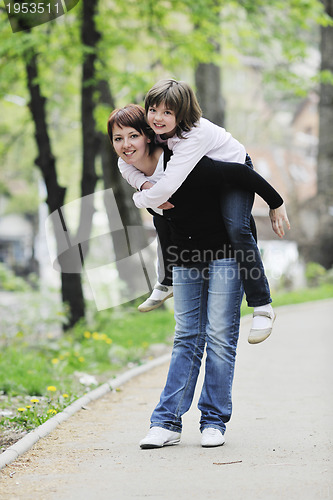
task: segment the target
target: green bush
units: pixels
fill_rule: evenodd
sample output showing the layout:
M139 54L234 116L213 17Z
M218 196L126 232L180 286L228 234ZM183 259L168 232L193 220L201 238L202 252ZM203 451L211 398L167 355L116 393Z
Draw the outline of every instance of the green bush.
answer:
M0 263L0 290L22 292L30 291L31 287L27 284L25 280L21 278L16 276L13 271L8 268L4 263Z
M318 286L322 283L325 276L327 272L325 268L321 265L319 263L313 262L309 262L306 267L305 274L308 286L310 287L314 287Z
M323 276L322 281L325 284L329 284L333 285L333 268L331 268L331 269L327 271L325 275Z

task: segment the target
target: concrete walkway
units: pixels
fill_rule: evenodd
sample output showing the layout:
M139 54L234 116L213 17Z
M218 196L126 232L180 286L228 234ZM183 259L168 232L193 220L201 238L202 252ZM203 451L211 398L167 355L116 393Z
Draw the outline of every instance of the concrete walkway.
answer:
M130 381L118 391L107 394L73 416L13 463L1 471L0 496L1 500L85 500L170 499L291 500L308 500L333 499L332 435L333 423L333 299L319 302L279 308L272 338L253 347L246 342L251 319L245 318L242 323L233 393L234 407L232 419L227 428L226 443L223 447L208 449L201 448L198 424L200 416L195 404L184 418L184 430L180 445L153 450L140 450L138 443L148 430L150 413L157 402L166 377L168 365L164 364Z

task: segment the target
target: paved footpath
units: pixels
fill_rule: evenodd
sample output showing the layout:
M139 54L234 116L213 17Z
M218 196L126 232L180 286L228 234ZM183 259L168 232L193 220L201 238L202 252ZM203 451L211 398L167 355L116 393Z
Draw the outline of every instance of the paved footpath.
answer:
M163 499L167 500L208 499L253 500L310 500L333 499L332 437L333 433L333 300L279 308L272 337L260 345L252 346L246 342L251 319L243 319L236 368L233 397L234 403L233 416L226 433L226 444L222 447L207 449L201 447L198 426L199 414L195 403L185 417L181 445L152 450L140 450L138 443L148 429L149 417L164 384L168 366L164 364L130 381L118 391L107 394L74 415L14 462L1 471L0 496L1 500L96 500Z

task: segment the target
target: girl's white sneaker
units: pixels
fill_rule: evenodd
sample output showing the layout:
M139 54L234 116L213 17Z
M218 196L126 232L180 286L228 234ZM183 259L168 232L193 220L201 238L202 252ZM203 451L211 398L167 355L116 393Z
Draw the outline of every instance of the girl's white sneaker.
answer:
M253 317L260 316L265 317L269 319L269 326L265 328L251 328L250 333L247 341L251 344L256 344L262 342L270 336L276 316L273 310L270 314L270 312L262 311L256 311L253 313Z

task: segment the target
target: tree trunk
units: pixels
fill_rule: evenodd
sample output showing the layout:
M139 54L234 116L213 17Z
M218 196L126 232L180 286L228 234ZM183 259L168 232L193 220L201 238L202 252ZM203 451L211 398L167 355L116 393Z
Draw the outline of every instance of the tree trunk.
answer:
M333 85L322 83L320 87L319 120L319 139L318 162L318 195L322 197L328 204L332 204L333 198L333 142L332 137L333 115ZM321 27L321 71L330 71L333 76L333 26ZM323 0L326 12L333 19L333 0Z
M29 106L35 125L35 135L38 151L38 156L34 162L41 170L47 191L47 203L50 213L57 211L61 214L60 210L64 203L66 188L62 187L58 184L55 163L55 158L52 153L46 118L46 99L42 96L38 80L38 67L36 54L29 52L26 66L27 84L30 95L30 101ZM80 274L74 276L69 274L61 272L62 292L62 298L63 302L69 305L69 317L68 324L65 328L73 325L79 318L84 316L84 304L81 280ZM61 248L58 231L55 231L57 248ZM57 255L61 254L59 249Z
M221 69L213 63L199 63L195 72L196 94L203 112L203 116L219 126L224 126L225 122L225 102L221 93L221 77L220 75Z
M318 188L316 198L309 201L301 211L300 216L303 229L307 237L300 245L300 250L306 261L315 261L330 269L333 264L333 142L332 137L333 115L333 85L328 83L321 83L320 88L319 117L319 137L317 183ZM330 71L333 75L333 26L321 27L321 71ZM327 14L333 19L333 0L322 0Z
M96 75L95 66L97 57L96 53L98 41L100 37L95 25L95 16L98 3L98 0L83 0L83 14L81 25L81 40L84 48L89 47L90 50L85 53L82 68L81 93L81 113L83 156L81 187L81 204L79 224L76 237L76 241L81 243L82 258L84 259L89 250L89 238L91 233L94 211L94 202L93 197L89 196L95 192L96 184L98 179L95 169L96 152L98 147L98 140L94 115L95 106L96 80Z
M96 150L98 145L94 115L95 104L94 97L96 90L96 82L95 65L97 57L96 54L96 49L100 36L95 25L95 16L98 3L98 0L83 0L83 17L81 27L81 39L83 46L92 49L84 57L82 71L81 94L81 114L82 128L83 150L83 166L81 186L81 194L84 196L94 193L97 180L95 169Z
M320 216L318 234L315 240L314 248L318 248L318 254L316 250L316 260L327 268L332 267L333 263L333 142L332 137L333 115L333 85L329 84L321 83L320 90L319 117L319 137L318 160L318 203ZM333 26L321 27L321 71L329 71L333 74ZM333 0L323 0L326 12L333 20Z

